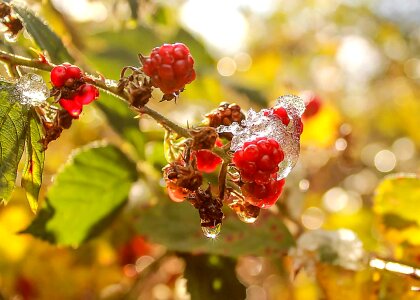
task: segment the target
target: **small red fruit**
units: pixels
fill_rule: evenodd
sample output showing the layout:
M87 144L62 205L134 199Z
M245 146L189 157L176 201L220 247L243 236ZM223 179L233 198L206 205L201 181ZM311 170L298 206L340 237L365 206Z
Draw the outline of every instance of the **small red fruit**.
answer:
M319 111L322 105L322 101L321 100L318 96L311 92L308 92L304 94L304 98L306 109L302 117L305 119L307 119L311 118L316 115Z
M157 47L153 49L149 57L145 58L143 61L143 72L150 77L154 86L160 88L164 94L169 94L176 93L184 89L185 85L193 81L196 76L194 68L194 61L187 46L181 43L177 43L173 44L165 44L160 47Z
M232 161L240 171L242 182L255 182L259 184L266 184L270 179L271 174L278 172L279 168L278 165L284 158L284 154L280 146L276 140L264 137L260 137L252 141L246 142L241 149L235 152Z
M289 124L290 120L290 119L285 108L281 107L278 106L271 109L264 110L264 116L273 115L279 118L286 127Z
M51 80L52 84L56 87L62 87L67 79L67 72L65 67L63 66L57 66L53 68L51 72Z
M78 102L83 105L86 105L90 103L96 99L99 95L99 93L98 89L94 86L89 84L84 84L78 89L79 93L75 96L75 101Z
M71 115L73 119L78 119L80 114L81 114L83 107L83 105L79 102L72 99L66 99L62 98L59 100L59 104Z
M214 172L222 161L222 159L218 156L209 150L199 150L195 152L195 153L197 164L197 170L201 172L210 173Z
M152 250L152 246L146 241L144 237L138 235L133 237L133 238L123 245L118 249L118 256L121 267L128 264L134 264L139 257L150 254Z
M172 181L168 181L170 180L166 181L166 185L168 193L169 198L173 201L176 202L182 202L186 199L190 192L188 189L181 187L177 185Z
M245 197L246 201L255 206L266 209L274 205L282 193L285 182L285 179L277 180L273 175L268 182L264 184L258 184L254 182L252 183L247 183L242 186L242 191Z
M59 88L65 85L67 80L69 79L73 79L72 81L80 79L82 76L82 72L79 67L66 63L62 64L55 67L54 67L51 72L51 81L54 86Z

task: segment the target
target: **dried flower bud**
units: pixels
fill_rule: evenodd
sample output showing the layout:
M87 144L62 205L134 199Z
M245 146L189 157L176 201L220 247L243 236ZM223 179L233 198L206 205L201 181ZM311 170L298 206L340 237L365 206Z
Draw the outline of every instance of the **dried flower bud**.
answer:
M191 191L195 191L201 186L202 182L202 177L201 173L196 170L192 165L187 165L180 161L176 161L169 164L163 168L164 176L165 180L171 181L180 187L185 188Z
M192 149L195 150L207 149L211 149L213 148L218 137L218 135L215 129L211 127L199 127L194 129L190 130L190 133L193 138Z

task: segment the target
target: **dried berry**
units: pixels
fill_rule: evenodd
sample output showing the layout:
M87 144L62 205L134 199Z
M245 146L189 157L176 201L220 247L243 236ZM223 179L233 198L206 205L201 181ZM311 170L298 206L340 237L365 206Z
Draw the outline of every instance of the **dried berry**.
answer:
M235 103L231 104L224 102L219 105L219 107L206 115L209 121L209 126L215 128L221 125L229 126L234 122L238 122L242 121L245 117L241 110L240 106Z
M213 148L218 137L218 135L215 129L211 127L198 127L191 130L190 129L190 133L193 139L192 145L192 149L195 150L207 149L211 149Z
M187 199L194 207L198 210L201 221L201 226L209 228L216 228L220 223L221 225L224 215L222 211L223 203L220 199L215 197L212 195L210 186L205 190L199 188L196 192L191 194Z
M202 177L201 173L194 169L193 164L186 164L179 160L173 162L169 164L163 168L164 177L167 182L170 181L175 184L175 186L179 187L184 188L190 191L195 191L201 186L202 182Z
M150 57L146 57L142 59L144 73L150 77L152 82L153 86L160 88L164 94L169 94L178 93L184 89L185 85L192 82L196 76L194 68L194 61L187 46L181 43L177 43L173 44L165 44L160 47L157 47L152 50Z

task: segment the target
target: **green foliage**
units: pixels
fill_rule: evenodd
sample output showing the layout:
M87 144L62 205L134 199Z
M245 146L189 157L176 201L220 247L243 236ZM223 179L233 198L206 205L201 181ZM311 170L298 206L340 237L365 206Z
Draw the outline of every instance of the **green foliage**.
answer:
M209 300L216 299L221 300L244 299L246 298L245 288L237 279L235 271L236 261L231 258L212 255L193 255L183 254L182 256L186 262L185 277L187 280L187 290L191 295L191 299Z
M71 159L57 175L53 184L48 191L46 204L32 223L24 232L56 244L76 247L81 243L99 233L113 218L126 201L132 184L137 179L136 165L125 156L116 146L95 144L86 147L76 152Z
M25 27L28 32L39 46L41 50L47 51L53 63L61 63L66 61L71 62L73 60L60 38L51 30L49 26L38 17L30 10L23 6L19 5L13 5L15 12L19 15L22 20Z
M45 154L44 147L41 141L43 137L43 129L39 119L34 110L29 113L30 117L28 133L26 136L26 162L22 176L21 186L25 188L28 201L33 212L36 212L38 207L38 197L41 186L44 166Z
M3 203L7 203L15 186L18 165L24 150L25 142L27 135L30 117L28 108L22 105L13 98L13 85L6 82L0 82L0 201Z
M268 213L261 216L255 224L246 224L238 220L237 216L229 213L223 223L221 234L214 240L204 238L200 228L200 220L197 211L188 203L175 203L167 199L163 199L158 205L147 208L141 209L139 220L137 225L139 233L147 237L151 241L165 245L169 249L184 252L215 254L236 257L242 255L280 255L285 253L294 243L293 238L279 217Z

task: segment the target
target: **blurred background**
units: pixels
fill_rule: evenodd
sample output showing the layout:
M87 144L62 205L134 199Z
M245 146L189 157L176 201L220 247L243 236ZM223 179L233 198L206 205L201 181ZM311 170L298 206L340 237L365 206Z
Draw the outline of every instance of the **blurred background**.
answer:
M366 0L258 0L169 1L137 0L54 0L50 1L26 1L27 5L46 21L63 40L78 63L92 72L97 71L109 78L118 80L121 68L128 65L138 66L137 53L148 55L152 48L167 42L182 42L189 46L195 61L197 78L182 94L176 105L172 102L157 103L161 95L157 94L150 106L185 126L198 123L222 101L236 102L244 109L269 107L280 94L299 94L316 107L305 117L299 162L287 179L284 201L291 214L306 230L347 228L356 232L367 252L391 258L420 267L419 228L404 234L405 227L387 230L380 215L373 210L372 197L379 182L388 174L398 172L419 173L420 121L420 1ZM17 188L9 205L0 207L0 299L190 299L186 287L186 265L194 266L187 271L195 276L202 265L231 267L221 273L237 278L246 289L246 299L341 299L340 293L362 300L362 276L376 276L363 273L351 276L335 268L320 269L315 275L302 271L291 281L287 258L272 256L243 256L234 261L217 256L194 256L190 253L165 255L168 245L151 242L147 234L138 235L134 220L145 203L162 200L163 191L160 170L166 163L163 155L162 130L146 117L139 122L146 141L145 152L146 161L151 167L147 178L134 185L127 207L103 234L77 249L60 248L18 233L34 219L21 188ZM102 112L94 107L87 107L82 117L56 141L50 144L47 154L42 193L46 191L54 175L73 150L92 141L105 139L125 147L124 143L108 125ZM385 274L385 285L372 292L370 299L420 299L420 294L406 287L406 277ZM0 48L27 56L32 54L22 49L32 45L27 34L22 34L15 43L2 38ZM336 291L330 283L340 277L347 289ZM203 294L202 299L217 299ZM2 67L0 75L7 76Z

